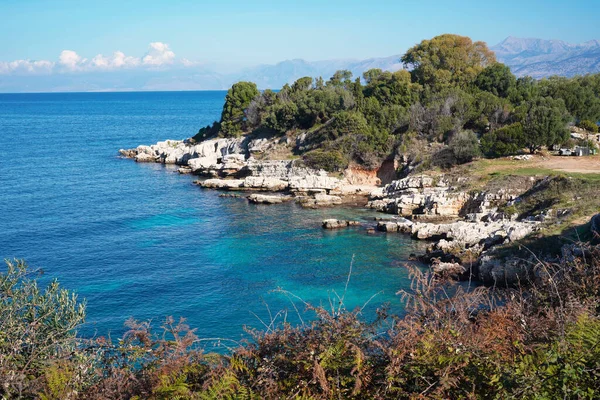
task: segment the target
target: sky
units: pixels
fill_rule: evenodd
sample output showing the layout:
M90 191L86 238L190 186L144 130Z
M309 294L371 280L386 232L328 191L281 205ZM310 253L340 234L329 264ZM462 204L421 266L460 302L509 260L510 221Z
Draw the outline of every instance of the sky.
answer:
M505 0L501 2L473 1L434 1L326 0L280 1L126 0L82 1L77 0L0 0L0 74L49 74L120 69L204 66L225 71L260 64L272 64L283 60L300 58L311 61L343 58L362 59L400 54L423 39L444 33L457 33L494 45L508 36L563 40L574 43L600 38L600 25L597 21L598 0L535 0Z

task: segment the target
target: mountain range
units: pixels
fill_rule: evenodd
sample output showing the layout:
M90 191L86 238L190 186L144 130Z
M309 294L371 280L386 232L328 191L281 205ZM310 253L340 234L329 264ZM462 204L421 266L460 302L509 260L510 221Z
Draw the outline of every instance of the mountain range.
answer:
M509 37L491 48L496 54L498 60L509 66L514 74L518 76L528 75L537 78L547 77L552 75L571 76L600 72L600 40L592 40L579 44L572 44L558 40L545 40L539 39Z

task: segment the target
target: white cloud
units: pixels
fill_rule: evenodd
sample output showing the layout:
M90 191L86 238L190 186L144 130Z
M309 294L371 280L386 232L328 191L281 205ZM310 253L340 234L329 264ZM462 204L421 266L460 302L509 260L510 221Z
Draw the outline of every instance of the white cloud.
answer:
M69 50L63 50L59 56L59 64L69 71L77 71L82 69L86 63L87 59L80 57L75 51Z
M167 44L160 42L151 42L146 53L143 57L126 56L122 51L115 51L111 56L105 56L102 54L98 54L91 59L84 58L76 52L72 50L63 50L60 54L57 62L42 60L38 61L24 60L18 60L7 62L0 61L0 74L4 75L11 74L67 73L82 72L107 71L128 68L153 68L175 64L175 53L171 50ZM197 64L185 59L181 59L181 65L188 66L192 66Z
M139 66L141 62L139 58L135 57L127 56L121 51L115 51L111 57L106 57L101 54L96 55L91 61L89 67L91 69L106 69L104 70L123 68L129 68Z
M54 66L54 63L49 61L43 60L38 61L24 60L17 60L9 62L0 62L0 74L17 73L42 74L51 72Z
M157 66L161 66L167 64L172 64L175 58L175 53L168 48L170 47L166 44L161 42L151 42L148 51L142 60L144 65Z

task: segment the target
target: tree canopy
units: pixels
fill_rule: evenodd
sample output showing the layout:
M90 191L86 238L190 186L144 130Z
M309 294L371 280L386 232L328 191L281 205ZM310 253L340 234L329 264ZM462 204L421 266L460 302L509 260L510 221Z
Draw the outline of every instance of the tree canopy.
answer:
M401 60L407 67L412 68L413 80L423 85L428 85L438 88L454 85L465 87L473 82L484 68L496 61L494 53L490 50L484 42L474 42L468 37L450 34L445 34L421 42L408 50Z
M260 94L255 83L249 82L239 82L234 84L227 94L221 116L220 135L227 137L234 136L239 136L242 132L244 127L243 124L245 120L245 109L249 106L251 101Z

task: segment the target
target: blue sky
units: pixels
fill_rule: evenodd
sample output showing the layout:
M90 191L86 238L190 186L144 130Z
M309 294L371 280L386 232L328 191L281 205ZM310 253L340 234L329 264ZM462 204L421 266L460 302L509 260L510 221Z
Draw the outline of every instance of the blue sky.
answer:
M118 50L128 56L144 58L150 42L164 43L177 57L196 62L245 66L297 58L312 60L339 58L364 58L399 54L419 41L443 33L458 33L494 45L508 36L560 39L575 43L600 38L600 25L598 21L598 1L549 1L506 0L499 2L475 1L312 1L208 1L174 0L170 1L132 0L79 1L71 0L0 0L0 61L27 60L44 60L57 61L62 50L72 50L80 57L90 59L98 54L109 55Z

